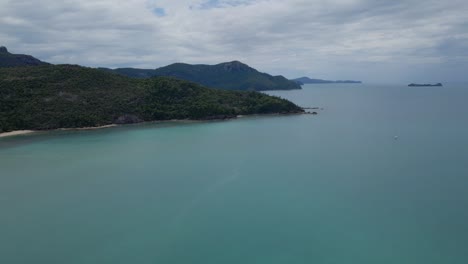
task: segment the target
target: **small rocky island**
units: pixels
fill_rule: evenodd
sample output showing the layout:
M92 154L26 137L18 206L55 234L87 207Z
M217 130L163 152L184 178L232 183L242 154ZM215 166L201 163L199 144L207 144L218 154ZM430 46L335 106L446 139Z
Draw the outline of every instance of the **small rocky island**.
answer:
M442 83L430 84L420 84L412 83L407 86L412 87L441 87L443 86Z

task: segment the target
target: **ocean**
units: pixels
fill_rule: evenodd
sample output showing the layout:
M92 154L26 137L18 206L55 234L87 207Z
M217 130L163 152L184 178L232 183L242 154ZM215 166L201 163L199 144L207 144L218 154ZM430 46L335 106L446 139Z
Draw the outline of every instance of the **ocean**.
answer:
M404 85L327 84L303 86L303 90L267 92L288 99L304 107L319 107L318 115L258 116L226 121L148 124L126 126L90 131L55 131L0 139L0 263L17 264L33 263L55 264L151 263L184 264L190 263L217 264L308 264L312 263L343 264L467 264L468 257L468 85L447 84L443 87L408 87Z

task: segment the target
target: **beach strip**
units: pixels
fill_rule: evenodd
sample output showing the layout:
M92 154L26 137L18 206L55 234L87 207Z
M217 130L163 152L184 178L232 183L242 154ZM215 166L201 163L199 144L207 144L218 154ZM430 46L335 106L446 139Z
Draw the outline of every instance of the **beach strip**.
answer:
M28 130L17 130L19 131L15 131L0 133L0 138L5 137L13 136L22 135L33 133L36 131Z

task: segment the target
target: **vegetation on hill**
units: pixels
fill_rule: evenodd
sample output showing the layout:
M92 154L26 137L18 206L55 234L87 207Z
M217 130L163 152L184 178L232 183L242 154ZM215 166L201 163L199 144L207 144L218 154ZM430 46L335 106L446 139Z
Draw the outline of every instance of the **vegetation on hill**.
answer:
M268 74L260 72L238 61L234 61L215 65L193 65L181 63L176 63L162 68L154 69L118 68L119 69L97 68L100 70L110 72L129 77L142 79L156 77L170 77L193 82L212 88L228 90L262 91L269 90L281 90L302 89L298 83L289 80L282 76L272 76ZM29 55L13 54L9 53L3 45L0 49L0 68L7 67L33 66L50 65L47 63L39 60Z
M209 119L228 118L240 115L278 113L293 113L304 112L301 108L286 100L255 92L230 91L211 89L189 82L171 78L161 77L146 79L131 78L100 70L70 65L47 65L34 67L0 68L0 132L29 129L35 130L85 127L159 120L182 119Z
M98 68L98 69L122 75L133 78L149 78L156 77L155 70L153 69L146 69L126 68L111 69L107 68Z
M174 77L178 79L190 81L209 87L230 90L243 90L254 91L277 90L282 90L301 89L300 85L281 76L272 76L268 74L260 72L238 61L223 63L215 65L195 65L180 63L171 64L171 65L153 70L144 69L124 68L112 70L104 69L110 71L130 77L139 78L148 78L158 76Z
M0 67L11 67L26 66L30 66L47 65L48 63L43 62L29 55L16 54L12 54L8 52L7 48L2 46L1 48L0 46Z

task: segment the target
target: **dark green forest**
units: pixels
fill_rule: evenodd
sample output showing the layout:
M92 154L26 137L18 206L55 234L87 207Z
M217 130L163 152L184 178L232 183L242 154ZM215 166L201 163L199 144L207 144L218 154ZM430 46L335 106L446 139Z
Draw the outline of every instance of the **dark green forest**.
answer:
M39 130L62 128L72 128L143 122L159 120L186 119L198 120L231 118L240 115L282 113L299 113L304 111L300 107L286 100L251 91L232 91L207 88L191 82L165 77L158 77L143 79L132 78L101 70L72 65L43 65L45 66L0 68L0 132L28 129Z

